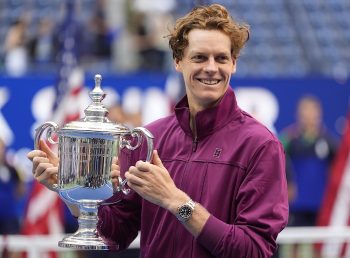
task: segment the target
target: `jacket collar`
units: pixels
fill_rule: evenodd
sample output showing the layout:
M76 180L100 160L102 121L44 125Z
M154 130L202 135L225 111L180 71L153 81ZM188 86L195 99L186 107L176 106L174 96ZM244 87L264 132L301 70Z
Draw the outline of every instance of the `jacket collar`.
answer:
M233 89L229 87L220 101L215 107L209 108L197 113L195 118L196 122L197 134L197 138L200 138L210 134L221 128L231 121L241 117L241 113L237 103L235 95ZM175 107L175 114L179 123L181 127L187 135L192 135L192 132L190 128L190 114L188 102L187 95L179 101Z

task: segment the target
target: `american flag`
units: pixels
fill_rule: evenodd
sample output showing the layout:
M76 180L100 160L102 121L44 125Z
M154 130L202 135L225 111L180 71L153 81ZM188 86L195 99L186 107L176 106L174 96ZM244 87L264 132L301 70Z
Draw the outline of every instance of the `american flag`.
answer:
M349 112L341 144L331 170L329 183L323 205L321 208L318 226L330 226L335 228L335 230L350 225L350 112ZM335 258L346 257L350 257L350 245L343 243L337 243L334 242L330 243L324 243L321 247L322 257Z
M82 28L75 18L75 1L66 0L66 17L64 21L58 29L59 33L58 41L62 49L60 55L59 55L61 66L59 70L59 74L55 89L56 93L56 99L54 105L54 121L59 124L63 124L70 121L78 119L80 117L81 113L78 106L73 104L77 102L73 99L77 99L83 90L84 74L82 70L78 67L79 49L79 43L81 39ZM67 105L67 103L71 104Z
M60 127L71 120L76 120L81 116L82 110L79 99L83 91L84 79L84 73L78 66L78 34L80 33L78 23L74 20L75 1L65 1L66 7L66 13L64 22L58 27L60 51L59 57L60 61L60 67L57 82L55 85L56 98L54 104L52 121L55 121ZM36 181L34 181L32 191L29 198L23 224L22 233L26 235L43 234L54 234L63 232L63 204L56 193L51 191ZM49 252L40 257L58 257L57 253L53 252Z

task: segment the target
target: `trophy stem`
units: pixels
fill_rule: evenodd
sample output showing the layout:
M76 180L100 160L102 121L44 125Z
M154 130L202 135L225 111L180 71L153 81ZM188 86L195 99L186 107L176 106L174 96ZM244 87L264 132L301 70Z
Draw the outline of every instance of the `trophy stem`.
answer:
M116 248L115 246L111 246L105 243L101 237L99 236L96 228L98 220L97 212L98 204L92 201L85 201L80 207L80 215L78 219L79 228L74 234L67 236L60 241L59 240L58 246L62 247L79 249L82 250L107 250Z

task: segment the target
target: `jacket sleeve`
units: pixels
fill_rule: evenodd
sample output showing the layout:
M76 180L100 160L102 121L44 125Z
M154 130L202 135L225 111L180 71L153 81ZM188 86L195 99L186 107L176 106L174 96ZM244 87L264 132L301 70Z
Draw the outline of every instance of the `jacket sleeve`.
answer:
M118 193L108 200L108 202L117 202L116 204L110 205L100 206L98 212L98 217L97 230L99 234L104 240L104 241L112 246L111 250L123 250L127 248L136 237L140 228L140 204L137 204L140 202L139 197L136 193L132 192L127 196L123 196L123 193Z
M110 205L100 205L98 212L98 217L97 230L100 236L110 245L115 247L115 250L123 250L127 248L136 237L140 229L141 205L142 207L141 197L135 192L131 190L129 194L125 195L121 192L115 193L112 197L104 202L108 202L115 203ZM135 155L131 155L129 151L124 150L120 152L119 159L121 174L122 178L125 178L124 174L128 169L130 165L135 164Z
M252 258L265 257L271 257L276 248L276 239L278 234L286 226L288 218L288 202L287 187L285 171L285 158L283 149L280 143L276 140L271 140L259 147L250 160L247 168L246 175L241 185L235 200L236 204L236 214L233 224L228 224L211 215L208 220L197 239L197 241L211 252L216 257L248 257Z

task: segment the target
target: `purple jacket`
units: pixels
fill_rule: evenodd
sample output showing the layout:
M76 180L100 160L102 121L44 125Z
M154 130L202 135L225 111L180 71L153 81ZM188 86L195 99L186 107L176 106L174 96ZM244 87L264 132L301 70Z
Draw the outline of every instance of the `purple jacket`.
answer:
M134 192L124 197L119 194L111 198L124 198L118 205L100 207L98 230L107 240L118 244L120 249L127 248L141 229L141 257L197 257L270 257L276 249L276 236L286 225L288 217L288 206L284 151L280 143L273 134L249 115L238 108L233 90L229 88L218 106L198 113L196 117L198 139L193 139L189 124L189 110L186 96L176 105L174 115L156 121L146 127L155 135L155 148L178 188L187 193L192 199L205 207L212 214L197 238L193 237L177 219L168 211L143 199ZM135 162L138 158L135 151L127 156L128 162Z

